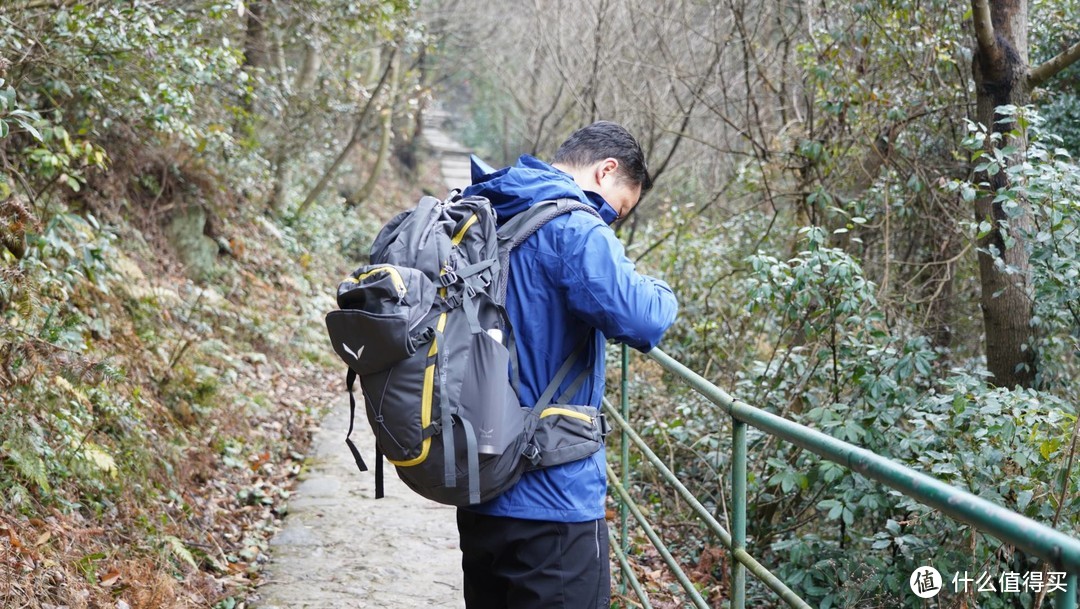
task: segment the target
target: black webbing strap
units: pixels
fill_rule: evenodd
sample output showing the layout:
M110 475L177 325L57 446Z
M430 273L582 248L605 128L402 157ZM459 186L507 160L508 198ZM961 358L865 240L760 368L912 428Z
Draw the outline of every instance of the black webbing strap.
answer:
M593 371L591 366L586 366L557 400L557 404L564 405L568 404Z
M479 311L476 303L473 299L473 295L469 293L473 290L470 286L466 286L462 293L463 302L463 306L470 329L471 334L478 334L483 332L479 319Z
M384 463L383 454L376 441L375 484L375 498L380 499L384 497Z
M513 333L508 333L507 347L509 352L510 362L510 379L515 395L521 396L519 364L519 357L517 351Z
M355 404L354 386L357 375L350 367L346 379L350 402L350 412L349 427L346 438L346 443L360 471L365 473L368 469L359 451L351 439L351 435L354 426L356 403ZM384 497L384 485L383 454L376 441L375 482L375 499L380 499Z
M497 265L497 257L495 257L454 270L454 275L459 278L466 279L478 274L487 269Z
M357 377L357 373L350 368L347 373L346 380L350 403L350 412L349 427L346 438L346 443L360 471L364 472L369 470L359 451L353 442L350 437L353 430L356 406L354 392L354 384Z

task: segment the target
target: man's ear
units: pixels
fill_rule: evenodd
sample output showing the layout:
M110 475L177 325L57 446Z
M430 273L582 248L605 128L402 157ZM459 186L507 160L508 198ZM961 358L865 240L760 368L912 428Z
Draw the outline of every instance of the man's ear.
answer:
M616 172L619 166L619 163L617 159L609 157L598 163L595 167L595 177L598 184L600 183L605 175Z

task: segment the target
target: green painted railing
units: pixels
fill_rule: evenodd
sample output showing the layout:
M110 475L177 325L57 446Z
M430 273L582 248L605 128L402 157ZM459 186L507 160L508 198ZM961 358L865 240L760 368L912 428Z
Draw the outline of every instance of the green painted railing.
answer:
M628 583L643 608L652 607L628 561L630 518L634 519L672 571L693 606L702 609L710 607L629 494L629 451L632 444L732 554L730 608L744 609L746 601L746 575L748 571L790 607L807 608L810 606L746 551L747 425L782 439L898 491L1048 563L1066 575L1064 588L1055 596L1055 609L1077 609L1077 578L1080 573L1080 540L891 460L818 431L741 402L656 348L646 355L732 416L733 439L730 513L730 531L724 528L701 502L680 481L629 424L629 349L622 347L621 403L619 409L604 399L605 413L621 437L621 480L608 465L609 484L620 505L619 539L612 533L612 547L621 567L620 592L625 595Z

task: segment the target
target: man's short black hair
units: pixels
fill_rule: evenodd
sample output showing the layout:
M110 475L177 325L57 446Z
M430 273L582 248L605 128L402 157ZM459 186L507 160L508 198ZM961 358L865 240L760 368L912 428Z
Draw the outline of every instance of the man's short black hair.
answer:
M552 162L572 167L586 167L607 158L614 158L619 161L619 175L635 184L640 185L643 194L652 187L652 180L649 175L645 157L640 145L630 132L620 125L610 121L598 121L573 133L560 147L554 155Z

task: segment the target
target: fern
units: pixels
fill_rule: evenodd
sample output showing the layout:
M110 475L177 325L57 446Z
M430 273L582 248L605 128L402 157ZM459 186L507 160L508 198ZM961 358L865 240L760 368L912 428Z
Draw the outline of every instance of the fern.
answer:
M26 447L16 447L10 442L5 442L0 449L14 465L16 472L25 479L31 481L45 491L50 491L45 462L36 454L26 451Z
M187 547L183 541L174 536L167 535L162 538L165 543L165 548L174 556L183 562L188 564L194 568L198 569L198 565L192 553Z

